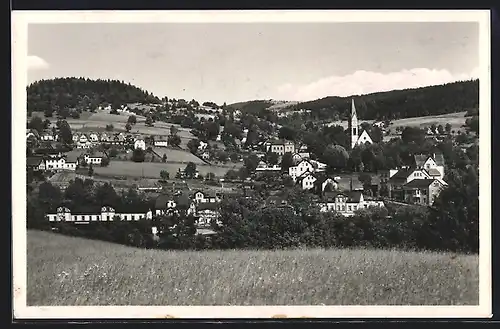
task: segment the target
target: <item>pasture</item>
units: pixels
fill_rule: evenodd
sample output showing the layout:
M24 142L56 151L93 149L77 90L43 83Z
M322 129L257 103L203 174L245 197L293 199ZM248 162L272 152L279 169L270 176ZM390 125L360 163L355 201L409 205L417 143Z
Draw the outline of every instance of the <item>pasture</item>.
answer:
M149 162L137 163L130 161L111 161L108 167L94 167L94 174L98 176L101 175L110 177L115 176L137 177L150 178L159 178L161 170L167 170L170 174L171 177L175 177L176 172L180 169L183 170L186 166L186 164L180 163L163 163ZM197 165L197 168L200 173L205 176L206 174L211 172L218 176L224 176L226 172L234 167L234 168L238 169L242 164L236 164L233 166Z
M477 305L479 292L478 279L478 255L457 255L449 253L424 253L393 251L353 249L268 251L178 251L144 250L98 241L60 235L53 233L28 230L27 235L27 306L155 305L337 305Z
M206 164L201 159L190 152L182 150L175 149L162 147L154 147L152 150L162 158L164 154L166 154L168 162L182 162L186 163L188 162L192 162L196 164Z

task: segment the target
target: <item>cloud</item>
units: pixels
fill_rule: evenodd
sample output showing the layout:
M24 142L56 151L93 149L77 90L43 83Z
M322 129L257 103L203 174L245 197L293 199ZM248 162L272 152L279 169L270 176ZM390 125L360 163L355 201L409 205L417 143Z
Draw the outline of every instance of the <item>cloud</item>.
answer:
M405 70L385 74L361 70L345 76L333 76L323 78L311 83L300 85L287 84L277 87L275 99L283 99L299 101L303 101L312 100L329 96L339 96L341 97L393 90L411 88L415 88L433 85L437 85L456 81L473 79L478 78L479 72L478 67L469 73L461 74L452 74L446 70L439 70L423 68L416 68L409 70Z
M43 59L40 57L33 55L28 55L28 70L40 70L47 69L49 68L49 64Z

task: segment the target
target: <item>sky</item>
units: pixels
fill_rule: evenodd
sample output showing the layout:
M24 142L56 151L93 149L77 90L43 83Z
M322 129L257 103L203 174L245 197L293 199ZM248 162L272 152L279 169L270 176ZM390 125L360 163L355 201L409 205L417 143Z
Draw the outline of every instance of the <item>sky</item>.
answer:
M479 23L421 22L415 23L92 23L30 24L28 28L28 83L43 79L69 76L124 80L161 97L224 103L261 99L304 101L330 96L349 96L389 90L420 87L479 77Z

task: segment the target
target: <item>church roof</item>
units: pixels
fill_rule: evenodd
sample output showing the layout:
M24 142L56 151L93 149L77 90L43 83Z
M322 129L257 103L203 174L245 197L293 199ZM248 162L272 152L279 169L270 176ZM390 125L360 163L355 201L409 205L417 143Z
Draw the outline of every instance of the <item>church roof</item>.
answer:
M352 99L351 112L351 117L357 116L356 111L355 102L354 104L354 99Z

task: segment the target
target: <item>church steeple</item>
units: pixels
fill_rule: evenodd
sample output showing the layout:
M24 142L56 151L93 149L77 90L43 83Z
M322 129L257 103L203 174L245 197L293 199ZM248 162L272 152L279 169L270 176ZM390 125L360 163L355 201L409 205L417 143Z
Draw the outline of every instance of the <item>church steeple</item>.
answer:
M356 109L354 101L354 99L352 99L351 112L351 116L352 118L356 118L357 121L357 116Z
M351 148L352 150L355 146L357 142L359 137L358 126L358 122L355 104L353 99L352 98L351 109L351 114L349 120L349 130L351 138Z

